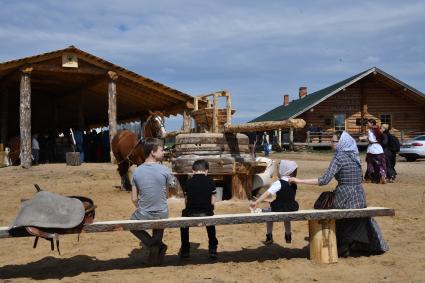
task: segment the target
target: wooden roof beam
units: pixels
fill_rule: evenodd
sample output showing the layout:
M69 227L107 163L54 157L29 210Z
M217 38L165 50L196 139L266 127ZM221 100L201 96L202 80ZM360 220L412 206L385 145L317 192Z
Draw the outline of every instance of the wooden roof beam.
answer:
M182 100L168 97L162 93L162 92L151 89L147 88L149 87L141 86L133 83L129 83L132 81L126 80L119 81L122 83L127 87L132 89L136 89L142 92L155 96L155 97L160 96L161 96L161 99L158 100L166 100L170 102L171 103L182 102Z
M50 65L43 65L39 64L41 65L32 65L34 71L48 72L63 73L80 74L101 75L106 75L107 71L96 68L88 67L68 68L60 67L62 66Z

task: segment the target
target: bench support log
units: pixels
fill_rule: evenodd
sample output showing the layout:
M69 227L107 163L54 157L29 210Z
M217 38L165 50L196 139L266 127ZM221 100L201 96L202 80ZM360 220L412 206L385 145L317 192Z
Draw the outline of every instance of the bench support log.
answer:
M335 221L334 219L324 219L322 220L311 220L308 222L309 228L310 254L310 260L320 263L336 263L338 260Z

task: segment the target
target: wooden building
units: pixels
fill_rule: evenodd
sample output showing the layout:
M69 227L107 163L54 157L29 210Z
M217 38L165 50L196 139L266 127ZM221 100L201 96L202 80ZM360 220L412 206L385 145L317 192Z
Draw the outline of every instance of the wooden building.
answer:
M403 138L408 138L416 133L425 131L425 95L421 92L377 68L375 67L311 94L307 93L307 87L300 87L299 98L289 102L289 96L285 95L283 104L251 121L251 122L284 120L294 118L303 118L306 122L306 128L296 130L294 134L294 142L319 142L317 137L312 141L306 132L312 128L316 131L321 128L324 144L327 138L330 138L332 133L345 130L356 137L366 132L366 128L361 122L361 118L373 118L379 123L389 124L393 133Z
M71 128L87 129L97 126L109 126L111 137L116 133L117 123L143 119L152 110L162 111L167 116L182 113L187 109L193 108L193 97L121 67L74 47L74 45L64 49L11 61L0 63L0 131L1 139L0 144L5 145L11 137L20 136L21 154L21 165L28 168L31 164L31 134L52 131L58 132Z

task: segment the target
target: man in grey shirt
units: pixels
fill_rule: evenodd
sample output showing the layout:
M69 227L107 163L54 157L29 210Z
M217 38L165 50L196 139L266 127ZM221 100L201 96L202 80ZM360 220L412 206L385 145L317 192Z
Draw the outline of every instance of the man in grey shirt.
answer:
M153 138L147 138L143 144L143 148L146 159L145 162L136 169L133 175L132 197L132 201L136 208L135 212L132 214L131 219L136 220L148 220L168 218L167 191L167 187L173 187L175 184L175 179L168 168L159 163L163 160L164 153L161 140ZM131 231L136 237L140 239L142 243L149 251L149 264L160 264L165 254L167 247L162 241L164 229L153 229L152 236L147 232L143 230L133 230Z

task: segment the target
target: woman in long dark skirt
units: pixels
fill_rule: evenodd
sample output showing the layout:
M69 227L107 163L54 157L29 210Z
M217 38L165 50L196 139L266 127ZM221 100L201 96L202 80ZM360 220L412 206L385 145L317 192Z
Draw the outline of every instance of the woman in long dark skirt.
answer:
M386 158L381 144L383 140L383 135L376 123L375 119L369 119L367 123L369 129L368 132L368 140L369 144L367 148L366 163L367 161L367 169L365 175L365 182L374 182L384 184L386 183L387 170L386 165Z
M320 177L316 179L306 179L290 178L289 181L298 184L307 184L323 186L329 183L333 177L339 182L334 192L333 208L338 209L350 209L363 208L367 207L364 190L362 186L362 170L358 151L356 143L352 137L344 131L338 141L338 136L334 136L332 140L332 146L335 151L334 156L326 172ZM382 253L389 250L389 248L383 237L377 222L372 218L355 218L351 219L336 220L336 231L338 251L340 256L349 256L351 252L362 251L373 253Z

